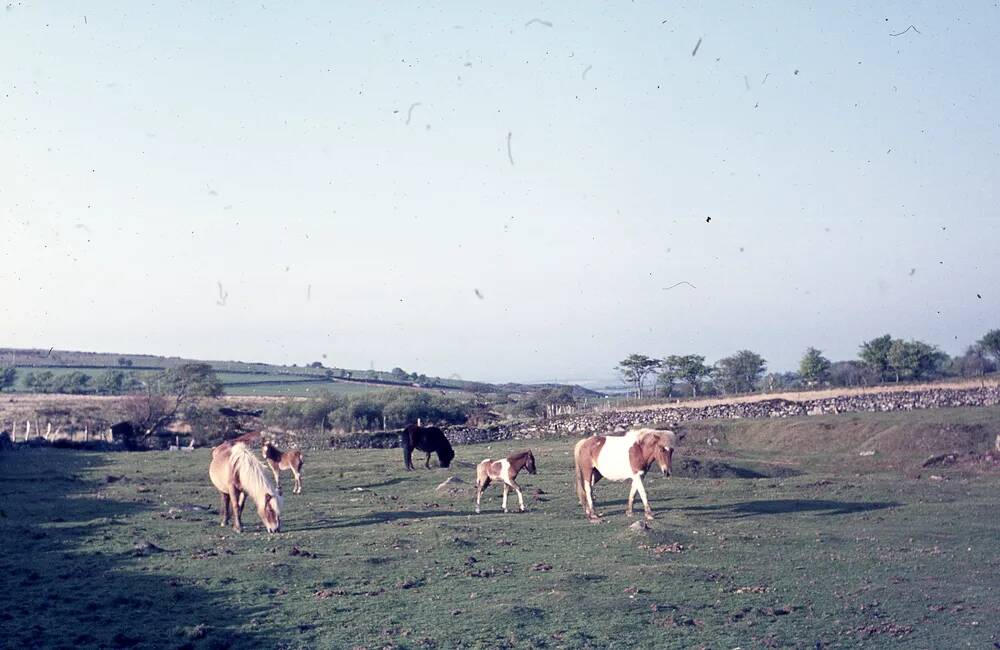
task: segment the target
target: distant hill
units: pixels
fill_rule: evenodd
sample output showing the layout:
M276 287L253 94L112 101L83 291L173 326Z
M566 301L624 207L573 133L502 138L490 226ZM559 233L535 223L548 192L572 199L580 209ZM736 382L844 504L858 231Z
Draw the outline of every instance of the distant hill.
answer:
M0 348L0 366L13 366L23 371L48 370L56 374L70 370L90 371L125 370L141 375L176 367L188 363L209 363L218 375L228 395L247 395L308 396L323 392L350 393L367 390L373 387L397 387L417 389L429 389L470 394L527 393L559 386L555 384L530 385L513 383L500 385L452 378L432 377L395 368L391 371L346 369L326 366L317 361L301 366L238 361L202 360L141 354L92 352L60 350ZM600 393L572 385L573 397L599 397ZM23 390L23 376L18 383Z
M499 389L514 393L528 393L560 388L567 385L555 383L526 384L512 383L506 383L498 386ZM568 385L571 391L571 395L575 400L599 398L604 397L604 393L596 391L577 385Z

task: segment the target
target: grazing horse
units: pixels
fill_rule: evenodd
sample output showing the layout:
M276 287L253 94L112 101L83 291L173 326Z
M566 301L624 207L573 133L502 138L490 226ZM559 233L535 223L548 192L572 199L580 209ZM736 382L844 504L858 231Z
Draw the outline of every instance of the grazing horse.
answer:
M280 532L280 512L282 500L266 475L263 465L246 446L244 442L224 442L213 449L209 473L211 481L219 491L221 496L221 526L225 526L229 523L231 510L233 515L233 527L236 532L242 532L241 515L248 492L255 502L259 516L268 532Z
M430 469L429 465L431 453L436 452L441 467L448 468L456 453L440 428L436 427L423 427L416 424L411 424L404 429L400 435L400 441L403 451L405 468L409 471L414 469L412 462L412 453L414 449L427 453L425 468Z
M514 481L517 475L523 468L531 474L536 474L535 460L531 451L527 450L496 461L486 458L477 465L476 484L477 488L476 503L476 514L480 513L480 501L482 493L491 482L495 480L503 481L503 497L502 504L503 512L508 512L507 505L508 490L512 488L516 491L521 511L526 511L520 486Z
M302 492L301 474L302 472L303 456L300 450L294 450L283 452L270 441L264 440L261 451L274 476L278 491L281 492L279 470L292 470L294 481L293 493L298 494Z
M632 516L634 495L638 492L643 502L646 519L653 520L653 514L647 500L642 478L654 462L658 463L662 473L669 476L671 472L672 456L676 441L673 431L661 431L653 429L638 429L629 431L622 436L594 436L579 441L574 447L575 478L577 494L588 518L593 521L599 521L600 515L594 511L593 486L602 477L612 481L631 480L632 484L627 503L626 514Z

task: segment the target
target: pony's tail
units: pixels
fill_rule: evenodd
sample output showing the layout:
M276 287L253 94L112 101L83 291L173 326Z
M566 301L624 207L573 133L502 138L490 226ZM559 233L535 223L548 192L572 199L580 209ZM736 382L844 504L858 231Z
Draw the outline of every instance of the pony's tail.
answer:
M576 492L581 505L587 510L588 506L585 489L583 472L581 462L581 455L584 444L588 439L584 438L577 443L574 448L574 453L575 473L574 473Z

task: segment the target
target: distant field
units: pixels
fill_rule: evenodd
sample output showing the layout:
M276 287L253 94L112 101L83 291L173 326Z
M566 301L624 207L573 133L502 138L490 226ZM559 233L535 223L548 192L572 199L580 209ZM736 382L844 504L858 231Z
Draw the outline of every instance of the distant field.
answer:
M114 454L22 449L0 455L0 590L9 596L1 613L10 647L461 648L913 647L918 648L991 647L999 638L1000 518L995 517L1000 475L965 464L920 469L929 449L980 450L986 434L1000 423L1000 408L893 414L861 414L753 422L705 422L690 426L675 459L678 477L650 476L646 484L658 518L649 532L632 532L623 511L626 485L600 483L596 495L606 523L588 524L571 489L573 438L532 442L540 473L520 476L530 512L500 514L498 487L487 491L483 515L472 514L474 462L525 447L525 442L457 447L457 461L449 470L403 472L399 450L323 451L306 457L303 495L287 495L282 534L264 534L252 506L245 510L242 536L217 526L218 496L207 480L208 450ZM465 481L440 491L434 487L452 474Z
M391 372L375 370L362 370L310 365L285 365L251 362L212 360L199 360L149 355L56 350L0 348L0 358L17 368L21 374L28 371L44 369L63 372L77 369L93 375L108 370L141 370L157 371L193 362L210 364L217 373L228 376L251 375L262 377L275 376L288 378L289 382L308 378L321 379L331 372L336 379L350 378L354 381L374 380L372 384L389 385L410 388L417 375L402 379ZM488 392L498 390L496 386L484 383L453 378L419 376L424 385L433 384L435 389ZM293 394L297 393L263 393L259 391L252 394ZM341 392L350 392L349 388Z
M338 380L324 380L320 376L304 374L278 373L218 372L217 376L223 384L225 394L236 396L284 396L307 397L325 393L337 395L347 395L398 387L414 389L411 385L396 385L373 382ZM107 371L124 370L141 380L161 371L157 370L137 370L116 367L98 368L51 366L17 367L18 375L15 392L28 392L24 382L29 371L35 373L49 371L55 376L76 372L82 372L92 377L91 385ZM455 388L447 388L448 395L461 397L472 395ZM443 390L437 388L423 390Z
M255 384L249 381L241 382L225 383L225 391L227 395L238 396L279 396L312 397L326 393L337 395L347 395L373 391L385 390L386 386L378 385L367 386L361 383L334 381L293 381L279 383Z

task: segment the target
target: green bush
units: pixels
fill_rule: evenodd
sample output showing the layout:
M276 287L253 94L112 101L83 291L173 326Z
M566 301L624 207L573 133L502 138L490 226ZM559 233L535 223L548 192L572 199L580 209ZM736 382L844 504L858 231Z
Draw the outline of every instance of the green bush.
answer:
M391 429L400 428L420 420L425 424L452 424L466 422L469 406L452 398L431 393L402 389L392 389L353 395L346 397L327 394L310 400L284 402L268 408L267 423L293 429L337 429L345 431L368 430L380 430L384 427Z

